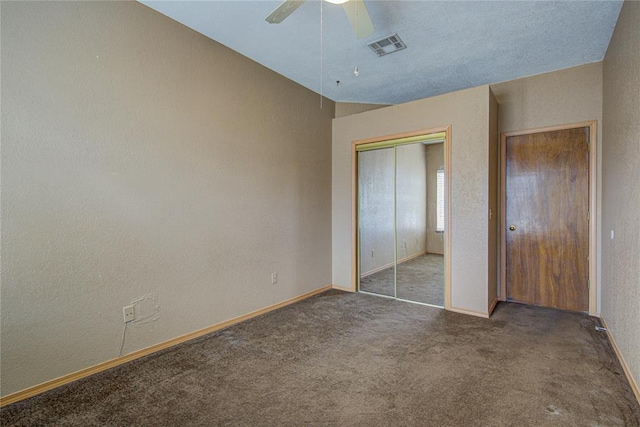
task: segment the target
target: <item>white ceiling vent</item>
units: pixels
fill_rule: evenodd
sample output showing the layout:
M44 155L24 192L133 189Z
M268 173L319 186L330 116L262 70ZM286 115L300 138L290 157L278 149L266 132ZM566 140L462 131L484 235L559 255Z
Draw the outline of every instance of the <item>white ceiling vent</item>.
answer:
M406 48L406 46L397 34L392 35L387 37L369 44L367 45L380 57Z

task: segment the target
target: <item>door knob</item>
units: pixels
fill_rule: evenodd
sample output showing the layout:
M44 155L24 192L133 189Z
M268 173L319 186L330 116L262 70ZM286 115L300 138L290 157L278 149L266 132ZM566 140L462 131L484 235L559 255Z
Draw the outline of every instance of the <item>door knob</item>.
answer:
M515 225L511 225L509 228L509 230L514 231L516 229Z

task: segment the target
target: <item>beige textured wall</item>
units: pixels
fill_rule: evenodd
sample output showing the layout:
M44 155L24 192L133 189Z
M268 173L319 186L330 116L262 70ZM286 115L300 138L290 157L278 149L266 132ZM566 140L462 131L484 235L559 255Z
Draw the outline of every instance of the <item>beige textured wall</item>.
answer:
M394 246L395 242L395 158L394 147L368 151L359 153L358 186L359 198L360 232L360 264L359 268L361 276L370 274L385 266L393 264L395 260Z
M335 118L356 114L381 108L385 107L388 105L375 104L353 103L349 103L339 102L335 104Z
M640 385L640 225L639 219L640 203L640 3L635 1L625 1L604 61L603 134L602 185L603 189L602 212L602 314L637 384ZM611 229L616 235L611 239Z
M144 320L128 325L124 352L131 352L331 284L331 120L335 111L330 100L319 110L319 96L140 4L131 2L2 2L2 212L1 367L3 395L118 356L123 325L121 308L140 298L135 310ZM271 285L271 272L279 272L279 284Z
M452 235L451 262L452 303L454 307L487 314L487 228L488 124L489 92L488 85L380 109L333 120L332 190L332 252L333 284L353 289L353 275L351 259L352 237L352 200L352 141L441 126L452 125L452 132L451 225Z
M564 124L596 119L600 122L602 115L602 63L594 63L581 66L510 81L491 85L491 89L495 96L499 105L499 132L513 131Z
M421 143L400 146L362 152L358 153L360 241L360 276L367 275L384 267L390 267L396 259L400 262L426 250L427 214L427 171L426 146ZM394 243L397 234L397 247L394 253Z
M432 144L426 146L427 177L427 236L426 241L427 249L428 253L444 254L444 233L437 232L437 171L444 166L444 143L438 143Z
M421 143L396 146L396 211L397 245L396 252L398 260L404 260L426 250L427 184L426 180L427 166L425 146Z
M513 131L575 123L590 120L598 120L598 142L602 141L602 63L595 63L497 84L491 85L491 89L495 96L499 105L499 132ZM598 173L597 184L597 218L598 241L596 245L598 251L597 258L597 269L598 283L600 283L600 266L601 194L601 177ZM598 170L600 170L602 151L602 144L598 143ZM600 289L599 287L597 308L599 313L600 301Z

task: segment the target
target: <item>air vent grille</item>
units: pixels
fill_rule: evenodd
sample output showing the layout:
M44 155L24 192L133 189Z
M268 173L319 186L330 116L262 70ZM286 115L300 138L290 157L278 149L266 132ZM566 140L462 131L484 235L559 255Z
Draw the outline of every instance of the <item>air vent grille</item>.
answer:
M380 57L406 48L405 44L396 33L392 35L387 37L373 42L367 45Z

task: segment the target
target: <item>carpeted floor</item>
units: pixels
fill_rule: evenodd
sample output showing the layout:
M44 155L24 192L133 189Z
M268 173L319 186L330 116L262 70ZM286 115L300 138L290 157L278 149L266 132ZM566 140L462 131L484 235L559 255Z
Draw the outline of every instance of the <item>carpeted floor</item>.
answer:
M185 344L161 352L8 407L0 412L2 426L297 426L306 425L343 426L640 426L640 410L605 334L595 330L597 320L584 315L510 303L500 304L491 319L475 318L430 307L356 293L331 291Z
M397 298L444 307L444 255L432 254L426 254L397 265ZM394 269L391 267L362 278L360 282L360 289L364 291L389 296L394 296L393 282L394 278Z

